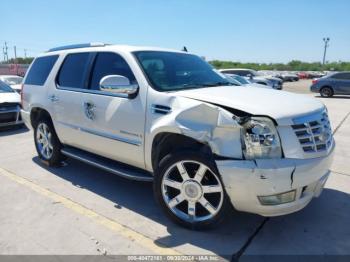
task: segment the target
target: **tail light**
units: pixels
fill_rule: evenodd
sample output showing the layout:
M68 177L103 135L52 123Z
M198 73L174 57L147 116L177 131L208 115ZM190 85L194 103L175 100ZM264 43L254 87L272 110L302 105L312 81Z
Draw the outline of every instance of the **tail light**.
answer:
M23 104L24 100L23 102L24 97L23 99L24 87L24 83L23 85L22 83L20 92L21 100L21 106L23 109Z
M318 79L314 79L313 81L312 79L312 84L316 84L318 81Z

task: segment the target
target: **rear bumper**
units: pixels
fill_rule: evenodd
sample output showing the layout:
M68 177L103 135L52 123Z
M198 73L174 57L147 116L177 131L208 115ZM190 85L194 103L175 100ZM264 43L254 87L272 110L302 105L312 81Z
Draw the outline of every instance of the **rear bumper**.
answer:
M311 85L310 87L310 91L313 92L318 93L319 91L319 87L316 85Z
M312 159L263 159L254 161L246 160L230 160L216 161L217 166L223 180L226 191L233 205L237 210L259 214L265 216L277 216L295 212L305 207L313 198L320 195L330 173L329 169L333 158L333 148L328 155L324 157ZM296 190L296 196L293 202L275 205L262 205L257 196L270 196L290 191Z

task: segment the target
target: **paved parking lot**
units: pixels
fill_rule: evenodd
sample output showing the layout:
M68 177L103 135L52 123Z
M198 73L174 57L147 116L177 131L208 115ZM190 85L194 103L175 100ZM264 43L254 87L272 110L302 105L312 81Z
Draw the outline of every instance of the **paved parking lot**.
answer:
M163 254L217 254L227 259L244 254L350 254L350 163L350 97L344 97L324 99L317 95L308 93L310 80L284 84L286 90L314 96L324 102L328 107L337 145L331 175L320 198L314 199L308 207L297 213L286 216L266 219L260 216L234 211L221 226L214 230L202 232L189 231L171 223L161 212L153 200L152 185L148 183L129 181L76 161L68 160L66 166L61 168L48 168L39 162L34 148L32 131L23 129L0 132L0 254Z

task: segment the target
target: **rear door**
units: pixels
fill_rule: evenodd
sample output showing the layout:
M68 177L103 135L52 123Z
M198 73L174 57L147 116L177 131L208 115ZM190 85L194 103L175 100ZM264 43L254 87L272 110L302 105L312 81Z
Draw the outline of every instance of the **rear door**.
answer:
M350 94L350 73L341 73L337 75L337 93L346 94Z
M85 132L81 132L81 128L85 126L85 122L88 121L84 112L84 97L87 90L87 85L88 77L94 55L94 53L83 52L81 53L75 53L66 55L54 82L55 87L51 88L48 95L50 102L52 105L54 122L57 133L61 141L66 144L84 149L87 149L86 144L90 138Z

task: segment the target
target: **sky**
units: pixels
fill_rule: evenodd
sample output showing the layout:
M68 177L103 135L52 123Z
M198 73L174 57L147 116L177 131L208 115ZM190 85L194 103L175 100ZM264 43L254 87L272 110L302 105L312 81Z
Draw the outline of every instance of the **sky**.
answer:
M322 60L324 44L323 37L330 37L330 45L327 52L327 61L350 61L350 0L182 0L95 0L28 0L24 1L0 0L0 7L2 11L0 15L0 53L2 61L2 47L5 41L8 42L10 58L14 56L13 45L17 46L17 56L24 56L24 49L27 49L27 56L35 56L50 48L70 44L92 42L101 42L117 44L144 45L180 49L184 46L191 52L205 57L209 60L215 59L232 61L265 63L298 60L311 62Z

